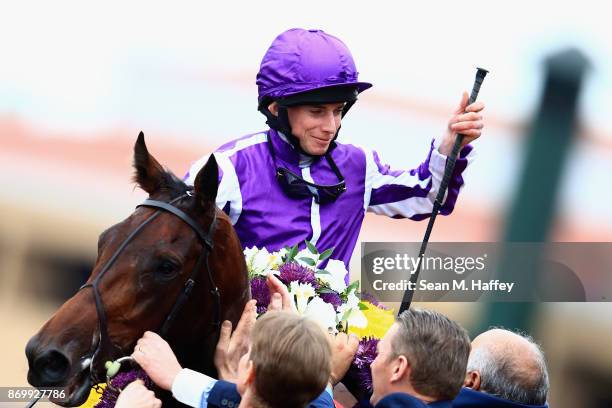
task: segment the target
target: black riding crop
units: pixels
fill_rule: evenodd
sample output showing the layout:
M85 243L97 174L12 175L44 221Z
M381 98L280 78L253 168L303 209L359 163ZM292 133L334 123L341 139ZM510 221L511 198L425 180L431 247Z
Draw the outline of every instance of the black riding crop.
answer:
M446 192L450 178L455 166L457 156L459 152L463 138L463 134L457 134L455 140L451 154L447 159L444 174L433 207L424 238L421 245L419 253L419 261L416 271L411 275L409 288L416 288L416 286L421 268L422 260L425 253L433 225L442 205ZM488 71L482 68L477 68L475 80L470 97L468 102L468 106L476 101L481 85ZM398 314L400 314L409 308L412 301L414 290L407 289L404 293L401 305Z

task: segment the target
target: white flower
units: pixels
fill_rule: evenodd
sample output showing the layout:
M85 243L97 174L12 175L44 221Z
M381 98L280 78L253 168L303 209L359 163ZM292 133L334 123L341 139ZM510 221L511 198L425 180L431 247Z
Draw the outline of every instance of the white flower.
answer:
M337 332L336 327L336 313L332 305L323 301L320 297L316 297L310 301L307 306L304 315L314 320L321 325L324 330L327 331L331 328L334 334Z
M307 248L300 250L294 258L295 261L302 266L303 266L312 270L315 270L319 262L319 254L314 254ZM308 261L304 261L303 258L313 260L309 264Z
M280 252L270 253L265 247L260 249L253 247L244 250L245 259L249 275L266 275L270 272L278 274L276 270L282 263Z
M359 307L360 299L355 295L356 289L352 289L350 293L347 294L347 302L342 304L338 309L337 317L339 321L345 319L349 326L353 326L359 328L365 328L368 323L367 319Z
M268 268L270 259L270 255L267 249L265 247L258 251L253 258L252 266L255 273L264 273Z
M251 267L253 258L255 255L259 250L257 247L254 246L250 248L246 248L244 251L245 260L248 268L249 267L250 268Z
M368 323L367 319L361 310L357 307L351 308L346 304L342 304L338 309L337 317L338 321L345 320L349 327L365 328Z
M350 293L347 294L347 301L346 303L348 307L353 308L358 307L360 301L358 297L356 295L356 290L357 289L353 288Z
M276 254L282 258L286 256L287 252L288 252L286 248L283 248L278 251L274 253Z
M249 276L260 275L262 271L254 269L254 262L260 252L260 249L254 246L246 249L244 251L245 260Z
M309 299L315 296L315 289L311 284L307 283L299 283L295 281L290 282L289 291L290 295L295 298L297 309L299 314L302 315L305 313L308 302Z
M335 291L339 293L343 292L346 289L347 285L345 282L345 278L348 273L344 263L338 260L330 259L327 264L325 270L330 274L323 273L319 273L315 276L320 279L324 282L329 284L330 288Z
M349 327L363 328L367 327L368 323L367 319L363 313L359 308L355 309L352 309L352 310L347 321Z

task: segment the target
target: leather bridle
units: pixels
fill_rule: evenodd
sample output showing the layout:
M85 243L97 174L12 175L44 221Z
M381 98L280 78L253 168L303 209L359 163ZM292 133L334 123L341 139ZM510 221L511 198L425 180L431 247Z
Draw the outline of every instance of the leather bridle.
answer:
M93 281L80 287L79 291L88 287L92 288L99 322L99 341L91 357L90 368L90 375L94 385L105 381L96 377L94 366L95 359L103 355L108 359L115 358L121 349L113 344L109 337L106 313L98 287L100 281L132 239L147 225L164 212L168 212L176 216L189 225L196 235L202 247L200 254L190 276L185 282L184 287L167 316L159 332L160 336L165 337L179 312L191 294L197 275L203 264L206 268L214 305L212 327L215 333L219 333L220 323L220 294L213 278L212 272L209 266L209 256L213 249L213 241L212 237L216 224L216 210L207 232L191 217L183 211L175 206L174 204L182 199L193 196L190 191L168 202L148 199L136 207L149 207L158 209L130 233L102 268L100 272Z

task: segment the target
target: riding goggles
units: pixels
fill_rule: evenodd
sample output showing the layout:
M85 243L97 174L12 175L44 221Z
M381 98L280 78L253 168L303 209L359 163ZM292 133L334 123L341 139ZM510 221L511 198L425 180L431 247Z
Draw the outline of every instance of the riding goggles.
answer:
M284 192L291 197L300 198L313 197L316 203L321 204L332 202L338 199L340 195L346 191L346 186L344 178L331 157L329 152L324 155L338 179L338 183L331 185L323 185L317 184L307 181L287 168L281 167L276 165L276 160L270 136L268 134L268 145L276 170L276 177Z

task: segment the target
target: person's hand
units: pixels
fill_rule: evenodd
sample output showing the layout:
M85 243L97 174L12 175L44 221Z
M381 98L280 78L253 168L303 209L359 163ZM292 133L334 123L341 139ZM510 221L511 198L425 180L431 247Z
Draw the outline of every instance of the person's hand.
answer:
M182 368L168 343L157 334L149 331L147 331L137 342L132 356L156 385L165 390L171 390L172 384L174 380Z
M482 102L476 102L466 107L469 99L467 92L464 92L458 108L455 110L448 123L447 130L443 140L438 150L442 154L448 156L452 153L452 148L454 144L455 136L458 133L464 135L461 146L462 147L480 137L484 126L483 117L481 113L485 106Z
M347 335L347 334L341 332L334 336L331 334L332 358L332 367L330 377L330 383L334 386L344 377L352 362L358 349L359 343L358 337L354 334Z
M160 400L156 398L154 392L146 388L141 380L136 380L128 385L119 395L114 408L158 408L162 405Z
M238 365L241 357L248 352L250 344L250 336L257 317L256 300L251 300L246 303L240 319L235 330L232 335L232 322L225 320L221 327L220 334L214 357L214 363L218 371L219 379L233 382L237 382L238 372Z
M297 313L297 309L293 300L286 286L273 274L269 273L267 276L266 281L270 294L270 302L267 310L272 311L287 311L293 313Z

